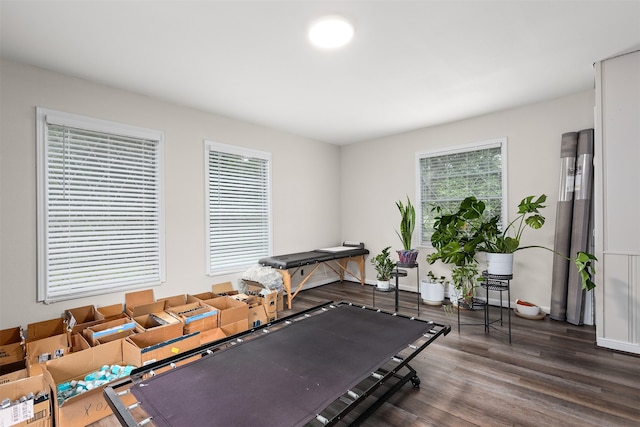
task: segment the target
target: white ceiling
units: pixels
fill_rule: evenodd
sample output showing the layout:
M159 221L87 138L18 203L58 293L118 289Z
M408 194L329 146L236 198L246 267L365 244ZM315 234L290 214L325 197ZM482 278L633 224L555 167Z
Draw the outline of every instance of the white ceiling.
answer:
M217 1L124 1L0 0L0 52L2 57L34 65L330 143L346 144L488 113L594 88L593 62L640 47L640 0L472 1L441 0L405 1L251 1L239 0ZM305 34L308 23L324 13L340 14L354 21L356 34L351 44L339 51L319 51L308 45Z

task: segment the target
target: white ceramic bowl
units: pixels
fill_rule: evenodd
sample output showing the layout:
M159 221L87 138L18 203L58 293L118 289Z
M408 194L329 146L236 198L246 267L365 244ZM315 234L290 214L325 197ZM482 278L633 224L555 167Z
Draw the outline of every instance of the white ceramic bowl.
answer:
M530 316L534 316L538 315L540 310L539 306L528 303L518 300L516 300L516 305L518 312L524 315Z

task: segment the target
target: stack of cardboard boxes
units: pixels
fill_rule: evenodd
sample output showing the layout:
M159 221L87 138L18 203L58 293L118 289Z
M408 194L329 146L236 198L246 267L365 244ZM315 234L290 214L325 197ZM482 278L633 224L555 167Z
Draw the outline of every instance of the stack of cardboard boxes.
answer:
M251 283L246 293L239 294L229 282L213 285L210 292L156 299L152 289L133 292L125 294L125 303L102 307L86 306L66 310L61 318L29 324L25 338L21 326L0 331L0 400L6 403L0 410L0 425L48 427L53 425L66 427L85 426L111 414L111 410L103 396L104 385L60 401L56 394L58 385L80 379L106 365L131 366L139 367L189 351L203 345L258 327L276 319L279 300L282 311L282 293L268 293L257 284ZM193 356L179 363L188 363L200 356ZM21 406L6 405L7 401Z

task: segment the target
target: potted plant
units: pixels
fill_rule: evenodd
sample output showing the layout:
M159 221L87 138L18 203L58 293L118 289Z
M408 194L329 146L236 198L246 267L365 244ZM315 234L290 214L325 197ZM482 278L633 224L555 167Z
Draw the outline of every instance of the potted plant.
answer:
M426 279L422 280L420 287L421 298L424 303L430 305L441 305L444 300L445 287L447 283L445 276L436 277L432 271L428 271Z
M396 206L397 206L401 215L400 232L396 231L403 245L403 250L398 250L399 263L401 266L414 267L418 254L418 250L411 247L412 241L412 236L415 228L416 218L415 209L407 195L406 205L401 201L396 202Z
M546 200L546 195L542 194L540 197L528 196L521 200L518 206L518 215L501 231L499 227L499 216L494 216L487 221L487 227L483 228L484 238L482 244L482 249L487 255L487 259L488 273L498 275L512 275L513 269L513 253L519 250L529 248L534 246L528 246L520 247L520 240L525 228L539 229L545 224L545 218L540 214L539 210L545 207L543 204Z
M473 309L473 303L475 295L475 290L478 286L479 275L478 272L478 265L475 261L461 266L456 266L452 268L452 280L455 285L454 290L456 294L452 300L454 304L461 302L463 308Z
M483 238L483 221L482 216L485 209L484 203L474 198L466 198L460 205L456 212L444 213L442 207L438 206L434 208L437 214L434 223L434 228L431 239L432 246L436 250L427 257L427 262L432 264L439 260L452 266L452 284L455 295L450 295L450 299L455 305L462 297L468 304L473 309L473 299L479 278L477 267L476 255Z
M489 219L482 228L483 240L479 249L487 253L488 274L512 274L512 261L513 253L520 250L534 248L547 250L575 264L581 278L583 289L590 290L596 286L592 279L595 273L593 263L598 260L594 255L580 250L573 259L544 246L536 245L520 246L520 240L525 229L539 229L545 224L545 219L540 213L540 209L545 208L543 204L546 200L546 194L538 196L528 196L522 199L518 206L518 215L501 231L499 227L499 218L495 216ZM501 256L506 259L496 258Z
M545 207L546 195L538 196L528 196L521 200L518 206L518 215L501 231L499 215L487 219L485 215L485 203L473 197L469 197L462 201L457 212L450 214L442 214L440 208L436 207L440 215L434 224L435 231L432 237L432 243L438 252L431 256L435 259L440 259L447 263L455 263L460 260L470 261L473 255L474 261L476 253L483 252L488 254L503 253L512 255L519 250L534 248L544 249L573 262L576 266L580 275L583 288L589 290L593 289L596 285L593 281L595 256L585 252L577 252L576 257L572 259L549 248L538 245L520 246L520 240L525 229L529 228L538 229L544 225L545 219L538 211ZM498 273L491 269L490 274L512 274L502 272ZM496 265L494 261L489 261L490 266ZM511 265L510 260L506 263Z
M389 284L391 277L392 272L395 267L395 263L391 260L390 255L390 246L385 248L371 260L371 264L372 263L377 273L377 285L378 289L383 290L389 289Z

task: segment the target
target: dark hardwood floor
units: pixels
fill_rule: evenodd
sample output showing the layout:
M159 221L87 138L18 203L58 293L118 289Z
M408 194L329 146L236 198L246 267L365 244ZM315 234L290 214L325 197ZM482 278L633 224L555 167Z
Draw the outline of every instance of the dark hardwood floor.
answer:
M512 345L505 333L493 329L486 335L483 326L462 326L461 333L457 332L457 313L447 314L443 308L421 304L419 318L452 325L451 334L439 338L410 363L421 379L421 386L417 390L407 384L367 420L365 426L561 426L640 426L640 357L595 347L595 328L591 326L577 326L548 319L530 320L512 315ZM294 299L293 310L282 312L283 316L330 300L372 305L373 287L349 282L335 283L303 291ZM400 291L400 314L417 315L417 294ZM376 293L376 306L393 311L393 293ZM462 311L462 323L482 323L482 312ZM112 416L91 425L95 427L117 426L117 420ZM492 307L492 320L499 310ZM506 333L506 324L500 329Z

